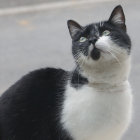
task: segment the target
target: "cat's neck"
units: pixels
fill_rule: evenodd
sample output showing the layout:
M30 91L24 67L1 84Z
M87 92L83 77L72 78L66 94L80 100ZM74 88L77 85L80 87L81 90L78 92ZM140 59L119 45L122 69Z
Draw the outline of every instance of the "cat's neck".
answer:
M92 84L96 85L97 84L112 85L110 86L114 85L118 85L125 82L126 81L128 81L128 79L130 68L130 58L120 63L114 63L116 62L109 64L110 63L103 64L99 64L91 66L85 65L83 65L83 70L79 71L80 74L86 78L87 78L89 83Z

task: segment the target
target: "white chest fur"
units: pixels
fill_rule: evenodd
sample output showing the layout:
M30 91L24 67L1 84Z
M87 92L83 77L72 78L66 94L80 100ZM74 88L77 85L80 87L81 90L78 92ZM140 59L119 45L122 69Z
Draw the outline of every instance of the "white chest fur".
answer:
M125 83L119 86L113 87L106 87L98 85L90 86L91 85L86 85L79 89L72 88L68 83L65 95L65 100L63 106L61 122L62 122L64 129L66 129L70 134L73 138L75 140L119 140L122 135L127 128L130 122L131 116L131 111L132 101L131 90L128 82L125 82Z

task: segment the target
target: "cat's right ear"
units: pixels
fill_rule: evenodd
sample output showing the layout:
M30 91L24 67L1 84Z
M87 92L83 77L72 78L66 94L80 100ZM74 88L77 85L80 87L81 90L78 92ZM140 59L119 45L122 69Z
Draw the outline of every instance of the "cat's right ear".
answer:
M68 20L67 23L69 31L70 34L72 39L73 39L76 34L82 30L82 26L80 25L76 22L72 20Z

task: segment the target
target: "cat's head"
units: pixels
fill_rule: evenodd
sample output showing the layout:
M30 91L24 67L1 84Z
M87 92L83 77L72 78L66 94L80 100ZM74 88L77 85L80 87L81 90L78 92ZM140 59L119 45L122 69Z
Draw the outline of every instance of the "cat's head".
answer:
M122 8L119 4L119 6L115 7L111 14L111 15L108 20L96 23L90 24L86 26L82 26L78 23L72 20L70 20L67 22L69 30L72 40L72 52L77 64L80 68L84 70L85 66L91 68L92 71L96 67L103 69L107 69L112 66L109 64L114 64L119 65L128 59L130 54L131 48L131 42L129 36L128 36L126 31L125 16ZM104 64L104 67L100 66Z

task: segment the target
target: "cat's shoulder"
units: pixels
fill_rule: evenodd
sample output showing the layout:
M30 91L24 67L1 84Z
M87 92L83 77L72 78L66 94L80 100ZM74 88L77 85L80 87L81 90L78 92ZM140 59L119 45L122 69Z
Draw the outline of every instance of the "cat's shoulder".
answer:
M1 97L10 96L16 94L20 95L19 94L21 93L30 95L28 93L29 91L31 96L32 93L33 95L33 92L35 96L35 93L40 92L40 93L44 91L52 90L63 86L69 74L70 73L62 69L53 68L47 67L49 68L43 68L32 71L25 75L21 78L7 90L2 94L3 96Z
M54 83L54 81L62 78L63 76L68 75L68 72L62 69L53 68L47 67L49 68L43 68L32 71L22 77L17 83L23 83L25 80L30 86L31 82L33 84L39 83L46 82L48 81L49 82L53 81Z
M31 79L29 78L34 79L39 79L39 78L43 79L48 78L46 80L50 79L49 78L53 79L52 78L62 77L60 76L68 74L68 72L64 70L59 68L60 69L55 68L51 68L49 67L47 68L43 68L32 71L27 74L28 75L23 76L23 79L29 79L27 78Z

